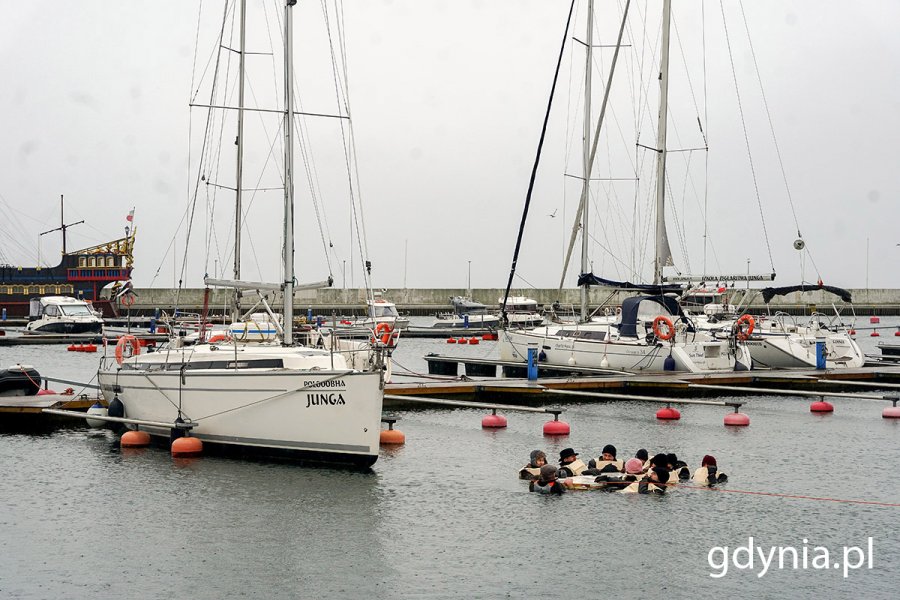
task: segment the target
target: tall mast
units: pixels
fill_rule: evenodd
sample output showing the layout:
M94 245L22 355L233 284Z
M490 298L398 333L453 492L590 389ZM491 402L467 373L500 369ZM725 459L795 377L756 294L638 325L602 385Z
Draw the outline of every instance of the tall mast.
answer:
M588 257L589 245L588 227L589 223L589 198L591 163L591 89L594 4L593 0L589 0L587 15L585 78L584 84L585 88L583 134L583 176L582 199L582 236L581 273L587 273L589 269L589 261ZM581 289L581 321L587 321L589 310L589 287L585 284Z
M671 0L664 0L663 7L662 38L660 61L660 99L657 142L656 209L656 251L654 263L654 284L661 285L663 281L663 266L671 265L672 258L667 236L665 224L665 178L666 156L667 111L669 69L669 51L671 8Z
M298 0L286 0L285 9L285 58L284 62L285 74L285 111L284 144L284 245L283 249L284 261L283 315L284 345L293 345L293 298L294 294L293 231L293 95L292 59L293 55L292 22L292 8Z
M246 14L246 0L241 0L240 37L239 60L239 76L237 118L237 141L236 189L235 223L234 280L238 281L241 277L240 263L241 259L242 190L242 177L244 133L243 126L245 87L245 70ZM236 322L239 317L242 291L235 287L232 311L232 322Z

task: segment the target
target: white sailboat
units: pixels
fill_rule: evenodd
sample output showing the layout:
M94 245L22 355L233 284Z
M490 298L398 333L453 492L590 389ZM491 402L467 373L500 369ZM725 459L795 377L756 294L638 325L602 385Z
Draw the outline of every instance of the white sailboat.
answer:
M660 103L657 134L656 199L656 252L654 264L654 286L627 286L631 289L653 289L654 294L626 299L617 317L592 321L588 312L588 286L600 280L589 273L588 246L588 201L591 170L630 4L626 2L615 53L613 57L598 125L591 148L590 118L593 21L593 0L588 1L587 35L584 44L586 50L583 152L584 162L582 192L578 212L581 219L582 252L581 259L582 310L580 323L561 325L548 325L528 331L505 328L498 337L501 361L527 361L529 348L534 348L540 362L551 365L592 367L644 372L667 371L710 372L750 368L748 349L731 335L720 336L697 329L673 297L664 294L663 268L672 264L664 217L669 43L671 12L670 0L664 0L660 68Z
M293 332L293 299L295 289L319 287L323 284L296 286L294 277L293 154L294 136L292 66L292 10L296 0L286 0L284 8L284 109L282 113L284 137L284 212L283 281L278 283L208 280L206 284L280 293L283 298L282 314L268 321L279 330L278 340L243 343L232 338L186 346L172 344L157 353L126 355L137 347L126 338L117 349L116 361L105 359L98 374L102 392L110 403L110 415L148 422L139 426L153 436L169 438L177 420L193 425L189 434L202 440L206 447L228 454L249 454L321 463L369 466L378 458L380 423L383 399L383 354L377 350L361 358L359 344L312 335L313 346L296 345ZM241 62L244 55L244 0L241 11ZM241 93L237 113L245 111ZM240 158L243 136L238 136Z
M748 333L745 343L750 352L754 368L817 368L819 361L816 343L824 343L824 365L826 369L859 368L865 364L865 355L844 324L819 313L815 313L801 320L782 312L769 316L756 316L752 318L753 327ZM692 290L684 299L701 309L692 319L700 329L711 332L729 332L733 330L738 319L742 317L741 306L743 299L736 305L726 301L726 291ZM779 288L767 288L762 291L766 303L775 295L794 292L823 290L837 295L849 303L851 299L850 291L825 285L819 286L794 286Z

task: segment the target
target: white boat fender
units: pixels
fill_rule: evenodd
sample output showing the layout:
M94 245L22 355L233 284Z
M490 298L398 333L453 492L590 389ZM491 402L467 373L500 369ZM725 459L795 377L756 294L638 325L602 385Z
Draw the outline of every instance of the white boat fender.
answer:
M87 411L88 416L89 415L107 416L108 413L107 408L98 402L95 402ZM102 420L86 418L86 424L92 428L102 428L106 426L106 422Z

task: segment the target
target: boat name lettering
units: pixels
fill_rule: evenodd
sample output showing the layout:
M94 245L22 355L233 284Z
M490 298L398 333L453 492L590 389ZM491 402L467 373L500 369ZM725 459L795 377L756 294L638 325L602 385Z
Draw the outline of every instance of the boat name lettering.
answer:
M307 408L314 405L345 405L346 403L342 394L336 393L307 393Z
M338 379L330 379L332 380L318 381L304 381L303 388L342 388L346 387L345 381Z

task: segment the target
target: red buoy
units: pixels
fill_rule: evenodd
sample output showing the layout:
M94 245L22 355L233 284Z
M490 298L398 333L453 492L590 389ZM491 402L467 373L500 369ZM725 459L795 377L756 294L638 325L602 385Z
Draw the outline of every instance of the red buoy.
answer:
M659 409L656 413L656 418L660 420L679 420L681 416L680 412L676 409L669 407Z
M810 412L819 413L831 413L834 409L832 404L828 402L824 401L815 401L810 406Z
M486 333L481 337L485 341L494 341L498 339L497 335L493 333Z
M453 344L457 343L457 340L454 338L452 337L447 339L447 343L449 344Z
M896 406L892 406L884 409L883 412L883 418L895 418L900 419L900 407Z
M850 329L848 332L848 334L852 336L857 334L855 329Z
M467 338L463 337L459 337L457 341L458 344L467 344L468 342Z
M870 337L880 337L880 335L877 330L871 333Z
M506 416L494 414L485 415L482 419L482 428L503 428L507 427L508 423Z
M127 431L121 436L120 443L122 447L143 447L150 444L150 436L146 431L134 430L132 431Z
M95 344L92 343L90 344L85 345L82 351L85 352L92 353L97 352L98 348Z
M869 321L873 324L877 324L880 323L880 318L877 316L871 316Z
M67 347L67 351L73 352L71 351L77 351L76 345L73 342L71 345Z
M900 329L897 329L899 330L895 332L894 336L896 337L900 337Z
M543 435L566 435L570 434L570 428L569 424L563 421L555 420L546 422L543 426Z
M405 436L401 431L394 429L380 430L380 444L385 445L401 445L405 444Z
M201 440L197 438L184 436L174 440L171 445L171 455L175 458L188 458L200 456L202 453L203 445Z
M749 416L743 413L737 412L727 414L724 418L724 424L727 426L747 426L750 424L750 420Z
M480 342L478 338L477 337L473 337L469 339L468 342L471 345L478 345Z

